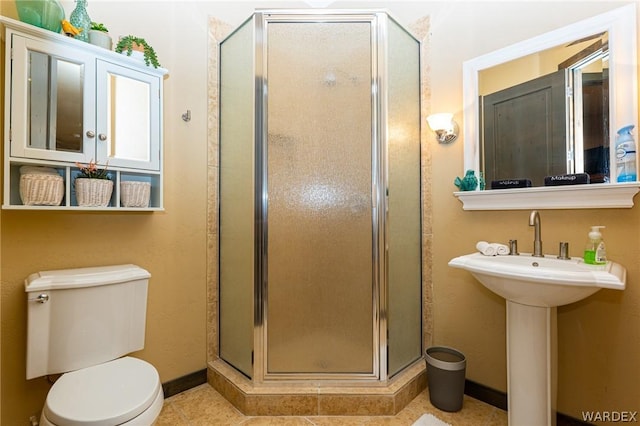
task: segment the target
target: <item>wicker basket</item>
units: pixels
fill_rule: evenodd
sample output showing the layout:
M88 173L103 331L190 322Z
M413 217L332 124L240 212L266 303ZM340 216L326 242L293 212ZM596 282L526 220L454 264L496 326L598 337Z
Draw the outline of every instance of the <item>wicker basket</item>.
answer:
M150 182L130 181L122 181L120 184L120 189L121 207L148 207L150 198L151 186Z
M76 199L79 206L96 207L106 207L109 203L113 189L113 182L107 179L83 178L75 178L75 189Z
M20 175L20 185L19 192L23 205L31 205L56 206L60 205L64 195L64 182L63 177L57 174L37 173L29 173Z

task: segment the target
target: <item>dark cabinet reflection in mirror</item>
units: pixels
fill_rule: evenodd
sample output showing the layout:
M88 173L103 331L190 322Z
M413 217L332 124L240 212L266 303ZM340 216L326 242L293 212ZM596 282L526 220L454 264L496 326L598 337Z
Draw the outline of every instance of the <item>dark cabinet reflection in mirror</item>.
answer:
M588 173L590 183L609 182L609 85L607 32L606 32L484 70L480 74L480 164L489 188L492 181L511 179L531 180L532 186L542 186L546 176L574 173ZM516 73L521 80L523 75L527 75L528 81L520 82L512 80ZM539 76L534 75L552 68L558 70Z

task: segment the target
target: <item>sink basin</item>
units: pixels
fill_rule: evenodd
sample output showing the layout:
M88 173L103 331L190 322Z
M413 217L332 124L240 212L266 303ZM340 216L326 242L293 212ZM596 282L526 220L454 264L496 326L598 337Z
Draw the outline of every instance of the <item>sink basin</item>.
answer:
M453 258L448 266L467 270L487 288L506 299L508 417L510 426L526 426L555 425L557 392L557 306L569 304L585 298L603 288L625 290L626 269L615 262L608 262L604 265L587 265L579 257L563 260L554 256L534 257L529 254L522 254L518 256L486 256L478 253Z
M449 262L449 266L467 270L488 289L510 301L532 306L553 307L569 304L583 299L603 288L625 290L626 269L617 263L609 261L604 265L586 265L581 258L559 259L555 256L534 257L529 254L522 254L518 256L485 256L478 252L454 258Z

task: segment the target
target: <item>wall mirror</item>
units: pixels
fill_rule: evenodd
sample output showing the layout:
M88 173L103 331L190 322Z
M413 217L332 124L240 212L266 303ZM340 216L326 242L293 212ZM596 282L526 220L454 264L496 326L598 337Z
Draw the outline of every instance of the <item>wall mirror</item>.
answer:
M611 184L608 175L615 175L615 152L608 147L614 145L616 130L629 124L637 125L636 8L634 3L576 23L467 61L463 65L465 157L465 170L470 169L487 174L488 184L491 179L532 178L533 188L491 190L456 193L467 209L564 208L630 207L639 184ZM600 121L585 122L583 111L587 107L581 98L582 89L574 90L572 97L556 96L566 120L556 120L555 141L550 131L546 136L527 137L533 132L526 131L519 137L513 136L510 144L501 151L500 144L482 147L482 141L486 134L482 121L481 96L505 90L510 87L526 83L560 69L561 78L573 81L574 87L581 88L583 82L598 74L601 86L598 90L603 99L599 101L604 110L600 112ZM594 177L591 184L556 187L542 187L545 175L588 172ZM499 176L487 168L487 157L491 157L488 165L494 169L497 161L506 174L519 169L509 164L501 165L505 158L517 159L518 156L539 169L537 176ZM586 127L595 125L602 134L596 137L600 142L593 146L594 130ZM552 95L546 94L545 108L549 108ZM530 148L516 146L518 141L528 143ZM507 81L505 74L515 77L515 81ZM606 202L601 201L603 191L607 191ZM534 156L541 162L529 161Z
M83 149L82 131L83 127L83 109L84 65L36 51L29 50L28 75L28 120L29 128L27 144L30 148L75 152L82 153Z
M117 158L147 161L151 158L151 114L149 102L151 95L151 87L149 83L114 73L108 73L106 78L108 82L108 101L109 109L106 128L108 137L107 154L109 158Z
M591 183L609 182L609 92L608 33L604 32L529 55L480 71L478 77L479 99L479 149L480 167L487 181L525 178L535 186L543 186L545 176L572 173L587 173Z

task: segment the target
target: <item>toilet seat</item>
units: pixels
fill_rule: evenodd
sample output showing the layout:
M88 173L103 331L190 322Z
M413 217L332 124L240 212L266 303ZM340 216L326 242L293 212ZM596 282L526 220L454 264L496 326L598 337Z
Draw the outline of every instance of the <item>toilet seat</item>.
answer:
M53 425L113 426L127 424L130 420L133 425L138 416L155 419L162 408L163 398L162 388L157 370L149 363L133 357L125 357L62 375L52 387L48 394L42 416ZM145 413L148 409L153 412ZM151 425L152 421L145 423Z

